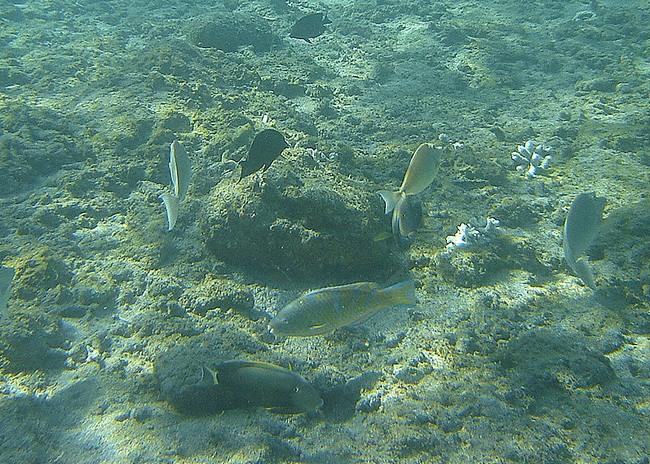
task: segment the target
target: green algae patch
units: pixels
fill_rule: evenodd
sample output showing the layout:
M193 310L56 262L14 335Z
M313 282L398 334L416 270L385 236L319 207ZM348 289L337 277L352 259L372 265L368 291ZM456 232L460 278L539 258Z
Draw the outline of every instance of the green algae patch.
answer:
M64 262L49 251L48 247L42 247L36 249L30 253L19 257L12 261L12 265L16 268L16 275L14 283L14 287L18 297L28 301L38 297L42 297L45 292L58 286L66 286L70 285L73 275Z

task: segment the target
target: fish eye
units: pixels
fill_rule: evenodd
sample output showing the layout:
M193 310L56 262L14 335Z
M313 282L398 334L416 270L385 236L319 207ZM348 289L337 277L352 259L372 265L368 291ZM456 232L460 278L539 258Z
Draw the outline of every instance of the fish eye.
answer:
M298 386L294 388L294 392L296 393L300 392L300 386L299 388Z

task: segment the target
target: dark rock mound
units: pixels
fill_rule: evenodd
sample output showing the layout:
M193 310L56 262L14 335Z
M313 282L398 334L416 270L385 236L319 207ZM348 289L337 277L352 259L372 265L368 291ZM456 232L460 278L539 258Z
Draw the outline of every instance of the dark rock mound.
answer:
M50 109L33 107L22 101L8 101L0 102L0 170L3 180L0 184L0 195L14 194L23 190L39 177L54 174L60 167L92 157L89 148L78 143L77 128L70 124L67 117Z
M254 178L236 184L224 182L214 188L202 224L202 229L208 249L218 258L233 265L243 267L254 273L263 272L290 278L295 281L308 282L368 280L380 281L386 279L399 268L399 263L389 248L389 244L372 240L382 229L383 214L379 197L350 184L343 185L315 178L304 182L293 173L277 174L273 166L267 174L267 179L260 187Z
M250 46L257 52L267 52L273 44L280 42L264 22L256 21L243 15L234 13L228 13L208 19L203 19L192 24L189 28L189 35L192 42L199 47L210 48L228 52L236 51L241 47Z
M62 368L68 355L64 348L69 344L66 338L65 332L60 322L54 318L43 313L38 314L39 308L31 308L30 312L12 311L9 317L5 317L0 328L0 367L8 372L27 372L37 370L49 370Z
M577 389L608 385L616 377L607 357L589 346L589 342L579 332L541 328L528 331L507 344L499 356L502 366L513 371L516 388L523 387L526 394L535 398L556 394L560 391L570 392Z

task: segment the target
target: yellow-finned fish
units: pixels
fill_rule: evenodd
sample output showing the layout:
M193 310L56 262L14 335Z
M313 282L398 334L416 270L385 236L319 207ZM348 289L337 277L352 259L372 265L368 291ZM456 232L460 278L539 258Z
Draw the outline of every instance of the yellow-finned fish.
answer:
M423 143L416 150L413 155L404 177L401 187L396 191L382 190L377 192L383 199L385 203L385 215L393 212L392 219L392 229L394 237L399 241L403 237L402 233L406 227L402 223L405 217L409 216L407 209L410 206L406 198L410 195L415 195L426 189L431 183L437 174L444 149L428 143Z
M382 309L401 304L412 305L416 303L414 281L408 280L383 289L379 284L368 282L363 282L333 287L324 288L308 292L290 303L278 312L269 325L274 334L285 336L314 336L329 333L341 327L361 322Z

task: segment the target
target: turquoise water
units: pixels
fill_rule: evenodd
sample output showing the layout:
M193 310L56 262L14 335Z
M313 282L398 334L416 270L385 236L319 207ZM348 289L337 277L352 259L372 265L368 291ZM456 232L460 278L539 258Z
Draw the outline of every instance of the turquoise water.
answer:
M626 463L650 462L650 252L649 179L650 7L644 2L299 1L261 0L255 2L15 1L0 3L0 420L0 463ZM383 287L413 279L418 303L377 311L370 319L315 337L280 337L267 326L278 311L305 291L357 282L376 282ZM562 231L574 198L589 192L606 200L602 219L587 212L589 244L573 244L567 265ZM244 380L219 378L219 366L231 359L273 364L274 376L250 370ZM430 143L441 158L434 176L408 166L421 143ZM399 191L408 194L398 229L377 190ZM270 128L287 141L269 152L252 142ZM240 180L239 161L258 157L258 171ZM308 399L295 395L294 385L311 387ZM305 26L295 23L312 13L326 13ZM576 258L593 273L593 287L577 265Z

